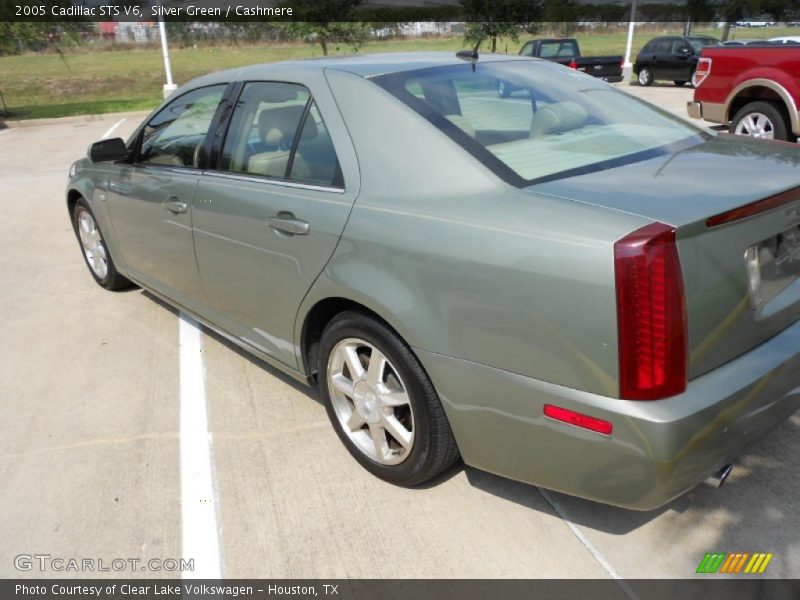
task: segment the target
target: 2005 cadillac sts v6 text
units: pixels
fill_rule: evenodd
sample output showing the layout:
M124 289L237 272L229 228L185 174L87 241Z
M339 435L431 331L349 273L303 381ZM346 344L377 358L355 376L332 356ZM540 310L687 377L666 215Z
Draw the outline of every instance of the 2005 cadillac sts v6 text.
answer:
M411 486L430 479L461 458L471 466L567 493L640 510L659 506L722 470L748 445L793 413L800 403L800 151L791 145L710 134L579 72L535 58L437 53L369 56L260 65L203 76L183 87L150 116L130 138L99 141L72 167L67 192L68 209L87 264L97 283L110 290L138 284L295 378L317 384L333 426L350 453L375 476ZM511 82L515 91L507 100L496 97L496 81Z

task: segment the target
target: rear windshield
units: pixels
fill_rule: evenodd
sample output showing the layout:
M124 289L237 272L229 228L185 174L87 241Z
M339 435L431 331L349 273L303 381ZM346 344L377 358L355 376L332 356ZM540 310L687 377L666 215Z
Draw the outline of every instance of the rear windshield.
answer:
M566 41L546 41L540 42L539 51L539 57L544 58L570 58L578 56L577 43L571 39Z
M520 187L534 183L617 166L690 147L703 141L705 133L679 119L585 74L548 62L533 59L445 66L383 75L373 80L428 120L508 182Z

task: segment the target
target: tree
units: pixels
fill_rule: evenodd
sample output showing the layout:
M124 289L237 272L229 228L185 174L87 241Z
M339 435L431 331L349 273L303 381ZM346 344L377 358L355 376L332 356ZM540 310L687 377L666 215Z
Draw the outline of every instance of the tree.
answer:
M282 29L291 36L300 38L310 42L319 43L324 55L328 55L328 47L331 42L340 42L348 44L356 52L366 41L371 30L370 24L353 20L355 9L361 4L363 0L288 0L281 4L292 8L294 21L280 25Z
M485 39L489 38L492 42L491 52L495 52L497 47L497 38L503 36L509 36L516 42L520 31L536 20L536 16L540 13L540 4L535 0L461 0L465 18L467 22L465 26L465 39L473 45L476 51Z

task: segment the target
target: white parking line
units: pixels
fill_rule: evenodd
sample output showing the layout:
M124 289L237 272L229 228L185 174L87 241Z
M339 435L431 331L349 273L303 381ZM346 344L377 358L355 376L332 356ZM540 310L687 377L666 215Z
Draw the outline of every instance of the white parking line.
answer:
M180 365L180 458L182 525L182 557L187 560L194 559L194 570L184 572L183 578L217 579L221 577L222 571L214 482L212 472L211 435L208 429L208 423L202 351L202 333L199 325L194 319L181 313L179 323Z
M101 139L105 139L109 137L115 130L127 120L127 118L123 118L120 120L108 129L103 135Z
M639 600L638 596L605 557L580 530L572 521L568 514L558 501L545 490L541 488L537 488L540 494L545 500L562 519L578 539L591 554L604 570L614 579L621 590L626 596L632 600Z

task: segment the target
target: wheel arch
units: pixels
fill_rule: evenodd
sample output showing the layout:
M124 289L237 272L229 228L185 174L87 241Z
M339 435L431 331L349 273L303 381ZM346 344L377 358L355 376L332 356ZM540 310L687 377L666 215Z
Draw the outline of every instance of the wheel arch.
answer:
M789 91L781 84L769 79L758 78L741 83L731 92L725 106L724 123L730 123L737 112L748 103L756 101L767 101L780 102L787 111L793 133L800 134L800 119L794 99Z
M388 319L383 316L384 311L348 297L340 295L326 297L316 300L304 314L297 320L302 321L299 332L300 365L309 381L313 382L316 375L316 352L324 330L329 323L338 315L350 311L359 312L376 319L388 327L397 335L407 343L409 343L394 325Z

